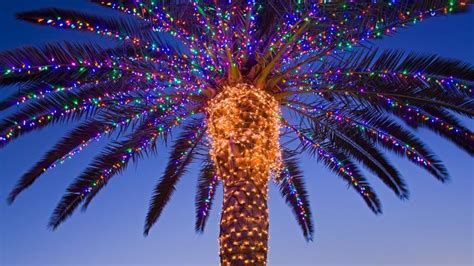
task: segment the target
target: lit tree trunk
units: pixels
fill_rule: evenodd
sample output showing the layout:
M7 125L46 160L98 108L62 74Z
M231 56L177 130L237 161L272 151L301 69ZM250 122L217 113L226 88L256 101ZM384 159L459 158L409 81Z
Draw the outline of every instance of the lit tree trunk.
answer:
M224 184L224 194L220 233L220 256L222 265L265 265L267 260L268 242L268 229L269 225L267 201L268 185L269 178L272 172L278 171L280 163L279 134L279 111L277 101L267 93L250 85L240 84L235 86L227 86L211 101L208 107L208 125L211 142L211 154L219 176Z

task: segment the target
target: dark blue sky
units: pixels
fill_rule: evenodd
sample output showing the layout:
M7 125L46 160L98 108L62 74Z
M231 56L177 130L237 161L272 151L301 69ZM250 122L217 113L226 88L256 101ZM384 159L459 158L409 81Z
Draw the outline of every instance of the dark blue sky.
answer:
M18 198L14 205L8 206L4 200L19 177L54 144L70 126L56 126L20 139L0 151L0 265L218 265L218 223L221 196L219 192L205 233L201 235L194 233L194 198L197 174L194 167L183 179L161 219L147 238L142 237L142 229L152 188L163 170L168 152L163 148L158 156L147 159L129 167L128 171L116 178L97 197L86 213L78 212L54 233L46 227L50 214L67 186L85 167L102 145L98 144L84 152L76 158L44 175L37 183ZM303 168L307 182L316 225L315 242L306 243L290 211L272 185L270 193L270 244L269 265L473 265L473 186L474 168L472 158L444 140L422 129L419 134L445 162L453 181L442 185L424 171L401 159L390 156L406 178L411 191L410 201L400 201L374 177L370 177L383 202L384 215L374 216L359 197L339 179L313 160L303 158ZM417 52L436 53L474 64L474 10L464 14L431 19L375 43L383 47L399 48ZM51 6L71 7L98 12L104 11L96 6L80 0L19 0L13 1L1 0L0 5L0 50L31 44L41 44L49 41L66 40L81 41L97 39L91 35L40 27L14 20L14 14L19 11ZM4 96L15 88L2 88L0 98ZM472 122L466 120L469 128L474 129Z

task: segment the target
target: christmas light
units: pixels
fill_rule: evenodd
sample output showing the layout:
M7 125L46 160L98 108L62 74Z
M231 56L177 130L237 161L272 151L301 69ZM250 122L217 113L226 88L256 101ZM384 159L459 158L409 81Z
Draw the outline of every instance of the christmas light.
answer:
M292 209L306 239L312 239L312 218L300 171L288 151L305 152L316 158L354 189L374 213L382 212L379 199L357 165L363 165L373 172L401 198L406 198L408 191L397 169L388 162L379 148L401 155L444 182L449 176L443 165L424 144L402 125L426 128L444 137L474 155L474 134L453 116L452 112L469 117L474 116L472 67L464 63L435 56L408 54L396 51L376 51L369 42L431 17L467 10L468 1L266 1L262 0L202 1L132 1L92 0L98 4L130 16L105 17L55 8L19 13L18 18L40 25L95 34L112 39L114 45L108 48L87 44L49 44L40 48L26 47L0 53L0 85L19 85L19 91L0 101L0 112L18 108L0 122L0 148L23 135L57 123L80 123L23 176L8 198L11 202L45 172L72 158L96 140L115 138L68 188L51 219L50 226L55 229L81 205L86 208L101 189L130 163L156 151L157 140L169 141L173 130L182 131L183 137L176 140L164 175L158 184L151 202L144 230L147 235L171 196L175 184L194 158L204 159L196 201L196 231L203 231L219 183L223 184L224 200L221 216L220 251L221 265L266 265L268 249L268 183L273 180Z

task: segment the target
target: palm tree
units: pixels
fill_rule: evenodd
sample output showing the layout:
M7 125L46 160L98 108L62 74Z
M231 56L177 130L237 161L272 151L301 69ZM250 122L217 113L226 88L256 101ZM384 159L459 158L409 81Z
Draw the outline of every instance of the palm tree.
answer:
M113 39L113 45L104 48L93 44L49 44L39 48L25 47L0 53L0 85L19 85L19 91L0 101L0 111L11 111L12 107L19 106L0 122L0 145L4 146L24 134L58 123L73 123L78 125L57 143L43 158L24 174L7 199L10 203L45 172L70 158L98 139L110 139L109 144L69 187L53 213L49 224L54 230L81 205L85 210L100 190L130 163L156 151L158 139L168 141L172 130L177 129L180 135L174 140L166 169L154 189L145 223L144 234L148 234L171 197L177 183L194 159L202 160L196 197L196 231L203 231L218 187L222 183L224 192L220 228L220 259L222 265L265 265L267 258L269 220L267 204L268 184L271 178L278 186L282 196L291 208L307 240L312 240L313 226L309 203L297 157L304 152L320 161L356 191L375 214L381 213L380 201L359 169L363 165L382 181L401 199L408 198L408 189L401 175L382 150L390 151L425 169L441 182L448 180L448 173L442 163L410 129L427 128L452 142L470 154L474 154L474 134L457 120L457 116L473 117L474 113L473 90L474 70L469 64L432 55L409 54L393 50L378 51L370 41L429 17L467 10L467 1L297 1L293 0L173 1L92 0L97 4L128 14L110 18L67 10L53 8L17 14L18 18L37 24L93 33Z

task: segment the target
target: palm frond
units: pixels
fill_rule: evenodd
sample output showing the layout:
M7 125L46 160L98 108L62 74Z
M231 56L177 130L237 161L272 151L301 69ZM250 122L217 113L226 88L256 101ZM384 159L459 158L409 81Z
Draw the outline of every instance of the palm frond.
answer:
M122 53L126 49L122 47L115 49L105 49L96 45L88 44L73 44L67 42L63 44L48 44L43 47L26 47L18 48L6 51L0 53L0 68L5 68L4 72L0 74L0 85L2 86L35 81L39 81L47 84L60 83L67 80L71 81L80 81L84 82L91 79L98 80L109 77L113 74L114 77L119 77L123 71L116 66L117 58L121 58Z
M318 8L315 13L316 18L324 18L322 23L314 23L312 30L313 36L321 32L326 34L318 37L314 44L319 44L323 51L328 52L336 49L343 50L350 50L352 46L357 45L371 39L379 38L385 35L393 34L399 28L411 25L421 20L427 19L431 17L443 15L449 13L466 11L467 1L433 0L422 0L418 1L402 0L400 1L319 1ZM336 26L337 30L328 30L332 25ZM308 5L310 5L311 1L307 1Z
M380 101L386 104L385 110L395 115L406 123L405 124L414 128L424 127L434 132L455 144L460 148L472 155L474 152L474 133L464 126L451 119L446 113L439 110L435 111L438 108L431 109L426 107L422 108L417 106L402 103L392 98L384 97ZM432 113L436 113L441 116L432 115Z
M196 25L192 25L192 16L195 10L193 4L185 1L144 1L140 2L132 1L117 1L111 0L107 1L99 0L91 0L91 2L101 5L101 6L111 8L127 14L131 14L140 19L155 26L161 31L167 32L170 29L177 31L182 27L189 30L189 27L198 26ZM188 23L183 23L179 25L175 24L175 21L183 19Z
M303 179L302 171L299 169L297 160L295 154L285 149L282 154L283 158L283 169L280 175L277 179L276 182L279 187L280 193L292 210L298 223L302 229L304 237L308 241L312 240L314 231L313 226L312 215L308 196Z
M104 132L113 128L112 124L102 121L92 120L83 123L68 134L55 145L51 150L47 152L43 158L32 167L29 171L24 174L9 195L8 202L12 203L19 194L35 182L38 177L52 167L59 160L90 140L96 137L100 132Z
M156 151L156 139L161 136L156 127L153 116L143 122L141 126L128 136L125 140L109 144L103 152L97 156L85 171L68 187L67 192L56 207L50 220L49 225L54 230L69 217L82 202L86 201L85 204L89 204L95 196L110 180L114 176L122 172L127 166L130 160L136 160L151 152Z
M106 18L106 17L89 14L72 10L68 10L56 8L48 8L32 11L22 12L17 14L17 18L23 20L36 24L73 30L84 31L99 34L104 36L117 38L120 40L129 40L136 44L139 40L149 41L153 41L153 35L150 34L151 28L150 26L129 18L113 17Z
M193 160L195 149L201 141L204 134L203 123L198 120L186 126L178 139L174 143L166 169L163 175L154 190L147 215L144 230L144 235L148 235L151 228L159 218L165 206L168 202L174 190L176 184L186 171L188 165Z
M324 142L318 143L305 132L287 124L295 133L300 141L300 146L303 151L307 152L312 156L323 162L325 166L346 181L350 187L351 187L361 196L368 206L376 215L382 213L380 200L368 183L366 179L361 173L356 164L348 157L343 153L338 150L338 148L333 146L331 142Z
M195 217L196 215L195 230L197 232L203 232L205 228L206 223L209 217L209 214L212 207L216 191L220 183L219 179L216 172L213 164L208 154L207 157L201 166L198 182L197 192L195 198Z
M394 120L382 114L372 111L373 112L367 110L354 115L357 119L352 121L352 125L362 134L364 134L365 138L369 141L379 145L390 151L394 152L399 155L408 158L412 162L428 170L434 177L443 182L449 179L449 175L444 165L428 147L420 139L416 138L413 134L406 130ZM363 120L357 122L358 118Z
M0 145L1 147L18 137L24 134L56 123L63 122L77 121L84 117L91 117L95 115L100 111L113 109L131 102L136 98L122 92L130 90L130 81L126 79L120 79L115 81L105 81L99 84L88 84L75 91L61 91L46 95L42 98L36 99L22 107L11 115L0 122L0 134L4 135ZM121 93L118 97L116 93ZM5 103L9 101L7 98Z
M136 116L136 112L123 111L119 116L112 114L104 114L97 118L86 121L71 131L57 143L56 143L54 147L45 154L44 157L22 176L17 184L8 197L7 201L11 204L19 194L34 183L43 173L70 158L84 149L95 139L97 140L105 135L109 135L119 129L119 133L125 130L128 126L133 125L140 118L147 117L146 113L143 117Z
M97 113L98 109L94 106L82 106L76 107L74 105L62 105L62 103L67 102L73 103L74 100L69 101L66 99L59 96L59 97L44 99L27 105L0 122L0 148L26 133L34 131L59 122L76 121L84 117L90 117Z
M402 199L408 198L409 193L405 183L400 174L395 168L375 146L363 138L355 131L351 128L340 124L336 127L331 126L330 124L313 118L311 121L313 132L315 134L328 135L328 140L333 143L334 146L338 147L340 152L358 161L379 177L396 195ZM316 129L321 126L323 130Z

